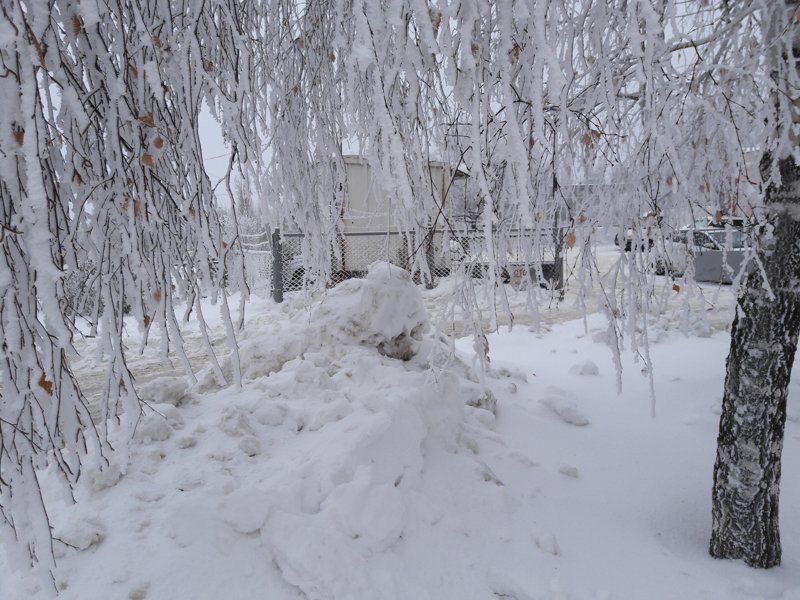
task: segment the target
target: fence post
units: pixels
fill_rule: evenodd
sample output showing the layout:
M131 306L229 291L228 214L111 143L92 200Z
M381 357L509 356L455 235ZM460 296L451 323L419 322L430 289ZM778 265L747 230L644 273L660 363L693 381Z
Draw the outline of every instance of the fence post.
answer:
M284 290L283 283L283 263L282 250L280 236L280 232L277 228L272 231L272 292L273 300L277 303L283 302L283 294Z
M435 288L434 277L434 244L433 242L434 230L432 226L428 231L425 238L425 257L428 273L425 279L425 288L428 290Z

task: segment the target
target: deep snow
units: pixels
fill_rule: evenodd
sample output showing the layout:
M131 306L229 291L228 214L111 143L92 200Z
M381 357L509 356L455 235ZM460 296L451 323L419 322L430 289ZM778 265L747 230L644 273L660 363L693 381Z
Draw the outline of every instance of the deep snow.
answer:
M420 294L403 274L385 265L367 280L345 282L307 307L302 297L290 298L283 306L256 300L241 341L245 390L219 389L209 368L201 369L198 384L190 388L181 373L162 370L142 387L153 408L140 423L129 461L119 456L114 466L83 476L74 506L56 500L53 516L59 561L56 581L63 598L322 599L711 599L800 598L800 441L798 381L792 383L783 463L782 510L784 566L765 572L708 557L711 478L728 335L711 327L689 338L668 320L655 320L651 330L658 417L650 417L649 383L632 355L623 353L623 391L619 395L602 316L551 324L540 334L521 326L489 335L489 395L478 382L471 338L458 339L455 360L425 313L446 288ZM46 598L50 591L8 569L0 552L0 598ZM496 399L496 413L469 405L491 406Z

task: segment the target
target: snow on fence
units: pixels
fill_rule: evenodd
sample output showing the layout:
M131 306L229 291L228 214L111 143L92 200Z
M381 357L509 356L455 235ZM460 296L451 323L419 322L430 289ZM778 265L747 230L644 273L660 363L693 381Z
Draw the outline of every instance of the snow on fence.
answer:
M244 252L244 260L245 278L249 288L253 289L270 284L272 271L273 253L270 233L265 231L257 234L241 234L242 245Z
M448 276L461 267L472 277L481 278L486 276L490 262L485 237L475 232L459 234L438 230L424 236L394 232L353 232L342 235L337 241L338 247L331 249L330 286L345 279L365 276L370 263L383 260L411 271L416 282L434 287L439 279ZM241 236L245 257L245 272L246 280L251 289L270 287L274 298L282 298L283 291L299 291L309 284L301 249L303 234L285 233L279 239L268 232ZM493 254L500 268L497 276L505 283L523 284L530 281L558 288L563 284L563 261L556 261L552 234L522 230L508 233L493 242ZM274 264L280 265L280 277L273 277Z

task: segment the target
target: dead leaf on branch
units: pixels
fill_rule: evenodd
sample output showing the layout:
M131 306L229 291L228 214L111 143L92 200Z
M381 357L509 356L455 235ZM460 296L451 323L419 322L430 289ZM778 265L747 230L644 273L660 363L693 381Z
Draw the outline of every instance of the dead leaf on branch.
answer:
M38 383L39 387L43 389L48 395L52 395L53 387L53 382L47 379L44 373L42 373L40 379L39 377Z
M593 146L595 142L601 138L601 134L598 130L591 129L582 136L581 141L583 145L587 148L589 148Z
M431 20L434 38L438 36L439 31L442 19L442 13L439 9L429 8L429 16Z
M41 44L33 32L28 28L28 37L29 41L36 49L39 60L41 66L44 66L45 62L45 54Z
M75 37L79 36L82 30L82 22L80 16L74 14L71 18L72 32Z

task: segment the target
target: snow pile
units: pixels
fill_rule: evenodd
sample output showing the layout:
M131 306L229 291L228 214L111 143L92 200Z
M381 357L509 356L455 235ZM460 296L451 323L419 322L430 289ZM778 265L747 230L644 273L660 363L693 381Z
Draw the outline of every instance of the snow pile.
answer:
M371 266L365 279L349 279L331 289L307 310L300 302L290 308L286 318L269 324L271 332L267 335L251 335L241 342L242 371L245 379L254 379L282 370L286 363L310 351L339 354L358 346L376 349L382 355L407 361L420 352L427 358L432 349L430 337L424 335L430 331L428 316L419 291L406 271L386 262L376 262ZM214 388L213 372L209 370L200 376L202 381L201 389Z
M185 581L178 597L215 598L227 593L225 582L243 568L261 573L246 584L260 587L260 593L237 587L235 597L297 598L323 599L374 598L426 598L437 582L404 577L403 546L430 522L430 507L441 503L427 497L425 479L431 476L431 457L440 457L447 470L481 486L497 486L473 453L495 417L488 411L470 406L482 404L486 393L465 364L455 359L447 368L430 369L435 343L419 291L404 271L378 262L364 280L349 280L331 290L309 309L273 307L272 319L246 331L241 353L246 385L240 394L228 389L214 391L212 369L200 373L200 384L189 390L177 378L161 377L145 388L151 401L137 427L131 461L122 479L88 480L77 490L78 505L64 505L53 514L60 562L55 582L65 598L118 597L176 597L175 581ZM12 592L35 596L38 590L32 585Z
M385 262L377 262L370 266L367 278L346 280L331 290L323 302L311 312L311 322L324 334L324 341L330 343L350 343L354 341L376 347L383 355L408 360L417 352L422 334L429 330L428 317L420 294L407 271Z

